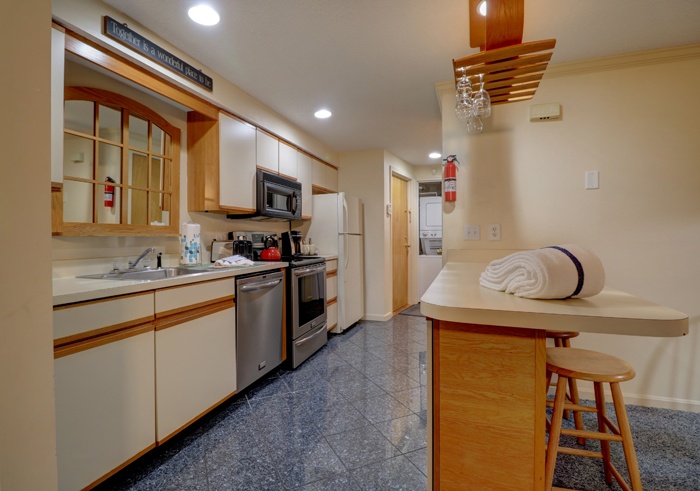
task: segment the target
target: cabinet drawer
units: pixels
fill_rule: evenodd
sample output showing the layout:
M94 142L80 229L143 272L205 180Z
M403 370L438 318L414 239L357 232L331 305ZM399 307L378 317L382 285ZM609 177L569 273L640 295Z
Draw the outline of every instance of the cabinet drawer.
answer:
M235 296L235 278L225 278L220 280L216 280L175 287L159 290L155 292L155 309L156 317L161 317L222 300L230 299Z
M326 260L326 265L327 273L333 273L337 272L338 263L337 259Z
M54 344L62 344L97 335L113 330L150 321L154 318L153 292L148 292L139 294L55 307L53 313Z

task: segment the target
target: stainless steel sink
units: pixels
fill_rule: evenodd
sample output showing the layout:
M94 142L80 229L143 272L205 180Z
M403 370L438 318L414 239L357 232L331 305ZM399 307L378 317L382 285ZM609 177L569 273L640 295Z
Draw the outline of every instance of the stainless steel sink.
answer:
M165 268L133 270L128 270L99 274L77 276L80 278L103 279L116 280L156 280L188 275L204 274L209 271L201 269L192 269L176 267L167 267Z

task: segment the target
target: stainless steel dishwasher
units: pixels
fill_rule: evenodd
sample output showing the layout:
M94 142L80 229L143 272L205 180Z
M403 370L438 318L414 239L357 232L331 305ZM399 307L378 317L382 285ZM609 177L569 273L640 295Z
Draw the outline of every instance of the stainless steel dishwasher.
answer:
M282 360L283 336L285 329L283 322L284 275L281 271L258 274L236 278L236 353L237 391L239 392L281 364Z

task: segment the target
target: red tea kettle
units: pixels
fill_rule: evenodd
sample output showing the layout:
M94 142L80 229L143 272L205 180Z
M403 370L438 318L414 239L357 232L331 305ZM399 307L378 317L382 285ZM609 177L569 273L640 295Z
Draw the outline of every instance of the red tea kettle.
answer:
M276 261L281 259L281 255L278 249L278 242L274 236L269 235L264 237L263 242L264 248L260 256L262 260L267 261Z

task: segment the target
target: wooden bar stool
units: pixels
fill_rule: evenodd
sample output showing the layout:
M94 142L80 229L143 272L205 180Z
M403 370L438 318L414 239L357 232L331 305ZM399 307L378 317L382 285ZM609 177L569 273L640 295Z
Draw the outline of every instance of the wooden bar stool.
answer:
M553 347L547 349L547 381L551 380L553 374L557 374L558 378L546 456L545 475L545 491L553 490L552 484L557 455L559 453L603 459L605 479L608 484L612 483L613 476L624 491L642 491L642 486L629 423L619 383L633 378L635 373L632 367L626 362L615 357L594 351L572 348ZM565 400L567 383L571 378L593 382L594 386L596 407L592 408L571 403ZM573 410L597 413L598 431L589 431L577 429L561 429L564 408ZM601 444L601 452L558 446L561 434L599 440ZM610 441L622 443L631 484L631 488L610 460ZM603 383L609 383L618 424L617 426L607 417L606 413Z
M571 347L571 343L570 340L575 337L579 336L579 333L575 331L551 331L547 330L546 333L546 337L554 340L555 347Z
M546 331L546 337L554 340L555 347L562 347L571 348L571 338L579 336L579 333L575 331ZM571 377L568 382L568 386L567 401L579 406L579 397L576 380ZM583 419L580 411L573 411L575 427L580 430L584 430L583 423ZM581 437L576 440L581 446L586 444L585 438ZM563 417L569 419L569 410L565 410ZM549 387L557 383L550 380L546 386ZM553 407L553 401L549 400L546 406Z

